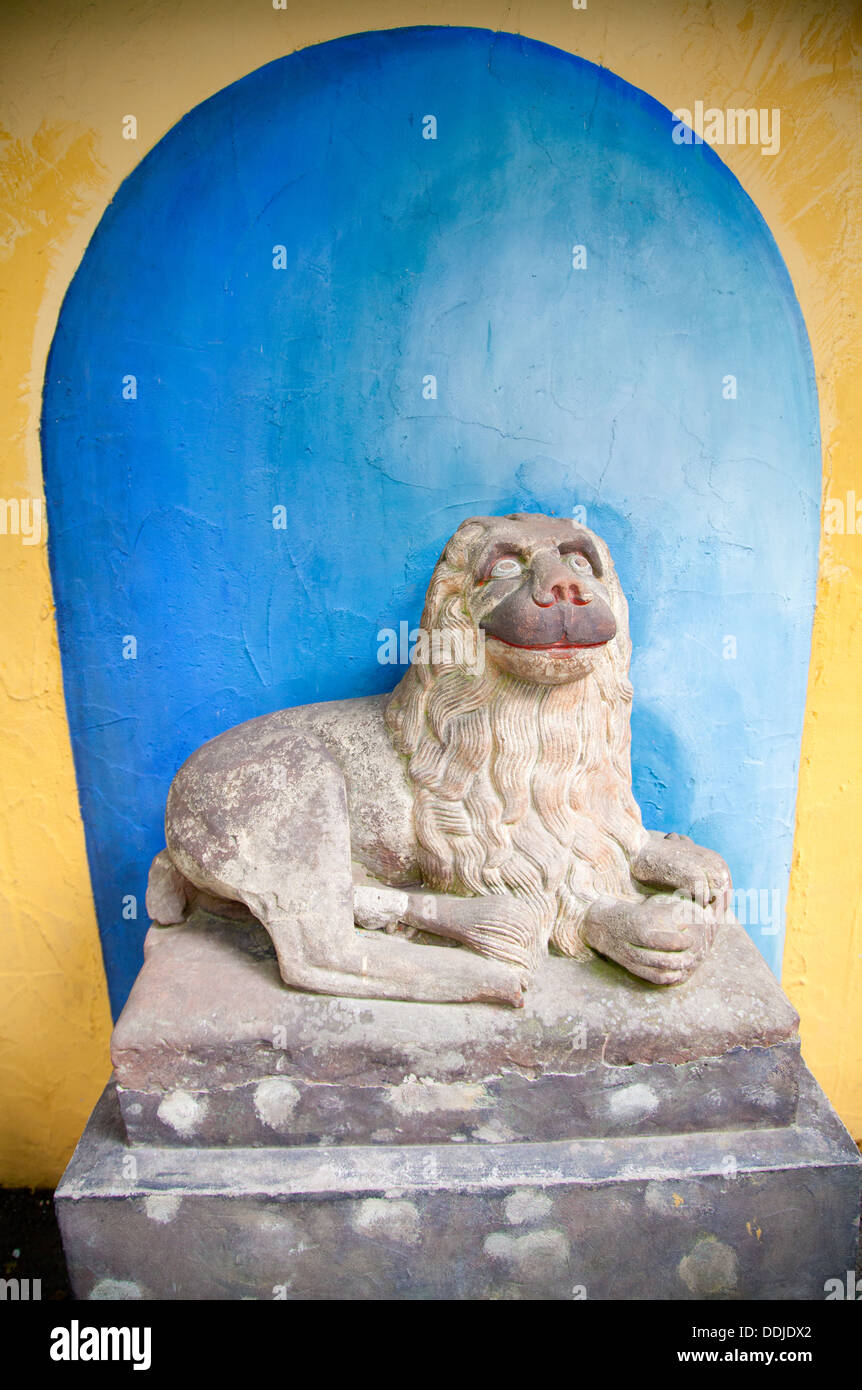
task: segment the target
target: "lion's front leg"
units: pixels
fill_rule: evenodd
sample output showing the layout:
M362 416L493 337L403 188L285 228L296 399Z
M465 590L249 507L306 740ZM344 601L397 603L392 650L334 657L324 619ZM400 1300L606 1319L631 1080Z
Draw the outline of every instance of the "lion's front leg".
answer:
M682 983L692 975L712 947L724 916L713 907L702 907L695 902L664 894L656 894L638 901L600 898L589 909L582 928L582 936L593 949L623 966L631 973L652 983L662 985Z
M630 865L632 876L638 882L654 890L676 891L685 895L704 908L708 907L719 913L728 912L732 899L732 882L730 872L724 860L715 852L697 844L686 835L650 831L645 845Z

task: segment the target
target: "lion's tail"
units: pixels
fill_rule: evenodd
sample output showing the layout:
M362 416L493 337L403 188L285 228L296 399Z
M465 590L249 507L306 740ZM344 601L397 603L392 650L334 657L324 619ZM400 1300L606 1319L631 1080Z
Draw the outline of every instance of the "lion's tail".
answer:
M166 849L155 856L150 867L145 901L147 913L153 922L163 926L176 925L185 920L193 887L175 866Z

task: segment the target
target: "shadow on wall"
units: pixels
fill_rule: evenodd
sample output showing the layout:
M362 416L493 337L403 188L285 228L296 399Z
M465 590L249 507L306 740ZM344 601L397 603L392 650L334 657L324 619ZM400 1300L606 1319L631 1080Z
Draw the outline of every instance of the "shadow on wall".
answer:
M121 1007L140 963L146 866L162 842L163 803L175 768L202 741L234 723L280 706L383 690L394 673L377 662L377 631L418 622L425 585L441 545L465 516L518 509L575 512L609 540L631 606L635 656L635 783L650 823L693 832L726 855L738 886L786 890L816 574L820 473L816 393L806 333L784 264L757 210L710 147L675 145L669 111L605 70L537 42L476 29L436 28L356 35L295 54L253 73L196 108L140 163L106 211L66 297L47 369L42 433L53 574L70 726L112 1004ZM777 969L782 938L754 936Z

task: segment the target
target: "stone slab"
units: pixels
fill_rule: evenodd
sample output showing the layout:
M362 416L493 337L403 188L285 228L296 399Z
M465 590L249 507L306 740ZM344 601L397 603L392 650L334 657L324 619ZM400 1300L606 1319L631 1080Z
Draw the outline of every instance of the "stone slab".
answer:
M795 1116L799 1064L798 1017L751 940L737 923L724 927L710 956L690 982L669 989L654 986L597 957L588 962L549 957L533 981L523 1011L492 1004L410 1004L314 995L283 986L267 933L254 923L229 922L199 911L183 927L150 929L143 967L114 1033L112 1052L120 1102L129 1137L139 1143L210 1145L481 1142L498 1143L789 1125Z
M127 1147L113 1086L98 1104L55 1196L73 1290L79 1299L644 1299L823 1299L825 1282L855 1268L862 1164L857 1149L803 1067L797 1123L776 1129L485 1146L476 1144L219 1149Z

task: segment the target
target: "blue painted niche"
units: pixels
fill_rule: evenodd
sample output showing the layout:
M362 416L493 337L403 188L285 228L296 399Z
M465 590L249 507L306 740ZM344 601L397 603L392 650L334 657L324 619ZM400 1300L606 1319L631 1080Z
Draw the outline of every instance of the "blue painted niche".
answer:
M738 887L761 894L750 932L777 969L783 933L770 908L786 892L815 584L820 464L816 392L806 331L783 261L758 211L711 148L674 144L669 111L607 71L535 41L473 29L425 28L354 35L280 59L216 94L173 128L117 191L94 236L62 306L46 377L42 434L52 562L69 722L112 1005L121 1008L140 963L147 864L162 842L162 810L173 771L198 744L232 724L279 706L390 689L400 672L377 662L379 628L418 620L429 571L447 536L466 515L522 508L570 513L578 505L612 546L632 609L635 783L648 825L685 830L726 855ZM286 507L287 530L272 526L275 507ZM138 900L138 919L123 916L129 894ZM575 269L573 247L586 248L586 268ZM736 400L722 392L729 374L737 378ZM123 398L126 378L136 378L136 399Z

